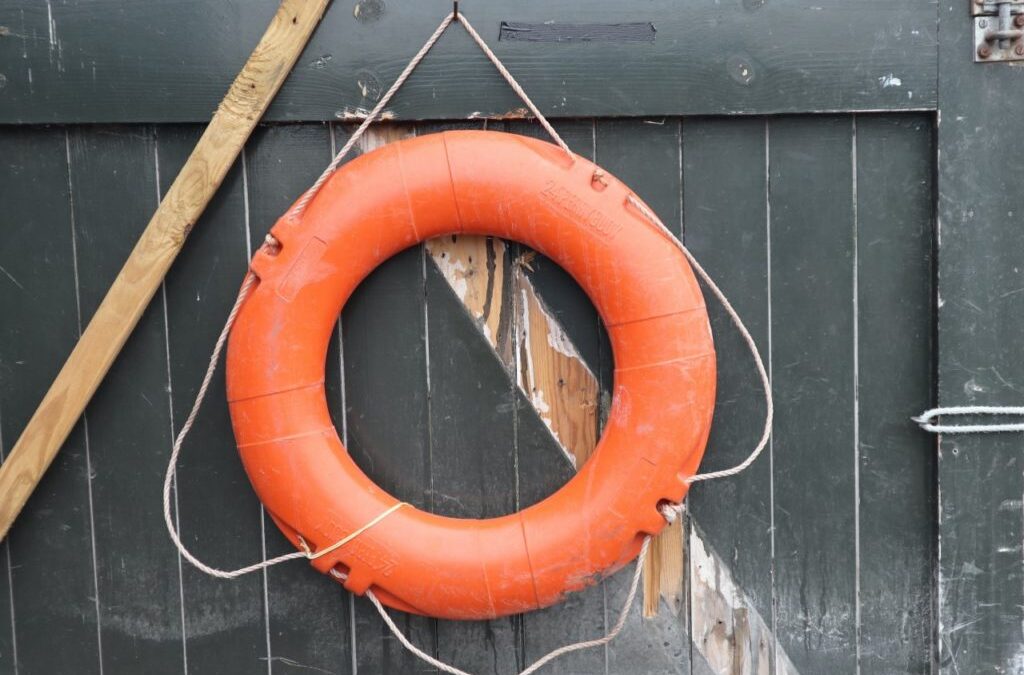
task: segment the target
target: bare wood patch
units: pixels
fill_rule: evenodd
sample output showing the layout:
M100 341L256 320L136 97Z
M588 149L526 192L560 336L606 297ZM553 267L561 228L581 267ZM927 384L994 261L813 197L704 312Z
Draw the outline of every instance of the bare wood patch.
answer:
M732 675L767 675L773 672L783 675L796 675L798 672L782 649L773 649L775 642L770 628L735 581L727 565L705 542L696 526L691 525L688 550L690 567L692 635L693 643L704 656L713 672ZM777 667L773 671L771 665L773 658L777 660Z
M504 365L507 372L511 373L514 357L512 343L512 311L506 299L507 246L503 240L490 237L452 235L428 240L426 246L428 253Z
M649 618L656 616L659 611L661 601L664 601L670 612L676 616L680 615L685 605L685 591L684 587L686 551L682 524L684 518L678 518L672 523L667 525L657 537L652 540L648 557L645 561L643 584L643 616Z
M517 263L513 271L515 292L516 332L515 338L517 354L516 372L518 385L530 400L539 415L577 469L588 459L597 444L599 384L596 377L583 360L561 325L538 296L530 280Z
M360 154L364 154L384 146L392 142L409 138L415 135L415 129L412 124L392 123L374 124L367 128L356 144Z

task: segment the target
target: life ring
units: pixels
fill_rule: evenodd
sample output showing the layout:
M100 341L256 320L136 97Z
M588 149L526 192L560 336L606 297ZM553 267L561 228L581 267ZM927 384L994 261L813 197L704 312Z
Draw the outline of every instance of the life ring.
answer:
M658 506L682 500L702 457L710 428L715 394L715 358L708 317L697 282L681 250L644 216L628 188L584 158L571 159L555 145L515 135L483 131L453 131L400 141L357 158L332 175L298 218L286 214L270 230L280 246L263 246L250 265L259 282L241 307L229 341L226 388L239 453L257 494L284 534L297 546L327 553L311 559L314 567L341 580L347 589L359 595L371 589L382 602L399 610L442 618L484 619L546 607L616 571L636 556L645 535L658 533L666 523ZM331 422L324 391L325 358L336 318L355 287L385 259L425 239L453 233L492 235L522 242L561 264L586 291L607 327L615 359L613 400L607 426L594 454L569 482L543 501L514 514L483 520L440 517L411 507L397 508L398 500L374 484L351 459Z

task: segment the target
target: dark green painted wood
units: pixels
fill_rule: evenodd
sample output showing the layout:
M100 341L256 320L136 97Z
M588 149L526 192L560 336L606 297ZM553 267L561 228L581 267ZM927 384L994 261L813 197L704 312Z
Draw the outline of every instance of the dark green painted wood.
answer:
M504 369L437 268L427 260L426 285L429 369L432 511L443 515L467 518L487 518L516 511L516 467L515 406L518 400ZM518 615L484 622L438 621L438 657L471 672L517 673L522 667L522 624Z
M302 562L295 562L267 569L267 605L269 612L270 655L276 670L322 669L331 672L346 672L351 667L350 612L351 599L338 583L318 573ZM262 127L249 142L245 153L248 203L248 224L251 251L261 245L269 228L317 177L331 158L331 133L328 125L288 125ZM329 405L339 431L343 429L341 395L341 363L338 350L339 342L335 334L325 370ZM265 515L266 555L273 558L295 549L279 532L269 515Z
M927 671L929 623L926 606L930 527L929 464L919 456L928 441L899 424L929 387L928 300L929 117L861 116L846 116L771 120L643 119L559 124L573 148L596 159L638 191L676 229L685 223L687 240L731 294L760 341L767 335L767 211L771 212L772 332L779 419L775 444L776 592L782 646L801 672L851 672L857 656L854 468L860 466L861 672ZM344 413L340 353L328 356L328 393L335 419L359 465L386 490L424 508L453 508L443 493L486 514L507 512L548 495L571 475L547 431L420 247L389 260L358 289L344 314ZM168 630L177 598L177 563L159 519L158 477L170 445L168 409L120 405L140 391L167 397L161 312L151 309L94 407L105 415L103 429L90 428L96 509L122 492L139 504L135 513L96 514L101 575L142 535L147 549L125 565L165 566L152 606L131 605L132 575L100 577L104 664L110 672L178 666L187 654L190 672L262 672L291 672L303 664L336 672L431 672L399 646L364 599L350 604L341 589L297 562L230 582L210 580L184 567L185 641L128 644L117 626L131 620L136 635L160 616ZM262 127L200 224L167 281L167 322L174 423L181 425L224 315L235 295L250 247L317 173L328 155L329 128L319 125ZM6 317L0 347L3 438L15 437L78 331L63 128L1 135L4 205L47 235L45 247L0 248L0 265L31 290L0 293ZM77 537L38 535L51 506L31 507L11 537L20 672L99 670L92 585L83 438L76 457L73 439L46 481L70 481L32 499L55 499ZM158 150L161 182L166 189L201 129L166 126L155 131L133 127L72 130L84 190L81 231L97 235L92 265L105 269L125 253L156 198L152 165ZM182 527L189 545L211 563L233 568L263 557L260 510L236 456L221 389L212 391L181 468ZM485 623L442 622L392 613L419 645L475 672L512 672L557 645L601 634L618 612L630 571L625 569L611 580L544 612ZM765 504L767 457L745 476L695 488L690 505L703 537L717 551L761 615L770 620L771 534L758 509ZM699 644L690 642L687 613L642 622L637 605L625 633L609 648L571 656L551 672L707 672ZM721 398L706 468L733 463L757 433L760 396L738 339L709 299L720 357ZM611 378L607 341L581 291L552 262L538 257L529 276L607 388ZM79 601L74 641L53 647L54 607L65 607ZM29 369L37 393L8 388L7 372ZM111 455L137 470L137 486L109 471ZM266 555L289 550L267 520ZM53 568L64 571L49 610L34 600L51 592ZM860 445L853 444L854 387L860 387ZM108 280L91 272L82 289L91 299ZM765 125L770 145L770 205L765 202ZM536 125L514 122L499 127L542 136ZM859 377L853 369L853 326L859 330ZM854 251L857 255L859 317L854 312ZM123 524L148 534L114 533ZM853 140L861 157L854 175Z
M771 356L777 416L773 436L776 594L778 603L776 636L800 672L853 672L856 666L855 526L854 367L854 214L852 194L852 125L849 117L775 119L769 123L771 338Z
M737 120L699 119L682 122L684 242L731 300L757 344L764 359L769 358L768 207L766 119ZM700 526L702 541L725 561L749 605L771 628L773 609L772 558L771 462L770 447L754 466L734 478L694 486L687 499L692 519ZM761 386L747 346L717 300L704 289L717 352L718 388L713 426L701 471L719 470L739 464L761 436L765 407ZM737 652L757 654L757 650L738 644ZM742 622L744 609L733 608L735 620Z
M160 497L171 439L164 298L160 294L146 312L86 410L90 446L96 566L104 673L135 673L139 663L151 664L146 670L156 673L180 673L183 669L181 594L178 557L161 527L162 506ZM70 160L80 299L83 319L92 316L157 205L157 142L152 129L131 127L77 129L70 137ZM111 209L111 195L117 195L117 209Z
M0 309L5 318L0 324L0 428L6 447L14 443L79 335L66 136L63 129L1 129L0 134L0 223L5 241L0 250ZM100 664L92 555L87 438L80 423L38 486L8 538L10 561L0 585L9 604L3 609L0 666L3 672L98 672Z
M938 405L1020 405L1024 383L1024 361L1021 357L1021 332L1024 303L1022 272L1024 193L1021 189L1024 156L1009 149L1020 143L1021 125L1017 112L1024 103L1024 70L1016 65L972 64L972 28L965 4L942 3L939 14L941 31L940 78L942 110L937 133L938 179ZM1022 525L1020 500L1024 489L1020 436L1014 433L977 436L943 436L939 445L938 476L940 493L939 594L941 664L943 673L1018 672L1024 665L1024 562L1021 549Z
M347 304L343 316L346 399L350 453L363 471L385 490L416 507L427 509L430 503L429 486L430 457L423 302L424 295L423 260L419 246L388 260L362 283ZM396 643L372 606L365 599L355 601L355 646L358 669L364 672L435 672ZM436 622L432 619L404 614L393 614L400 627L429 654L436 651Z
M637 6L611 2L588 3L585 10L569 0L531 0L513 5L493 1L472 3L462 9L547 115L602 116L934 109L936 87L935 0L817 1L814 6L794 0L677 3L661 0ZM0 59L6 84L0 90L0 122L194 122L207 120L271 19L277 1L230 3L197 0L175 3L136 3L123 0L22 3L6 0L0 4ZM452 6L445 0L414 3L364 0L332 5L269 113L271 120L331 120L371 106ZM440 119L504 113L522 106L463 30L456 26L437 46L394 103L393 112L402 119ZM655 42L542 43L498 40L501 21L521 23L603 23L652 22L657 30Z
M922 433L908 420L931 398L934 386L932 221L934 216L932 119L924 116L892 117L858 115L855 120L857 161L857 280L859 444L860 673L933 673L935 526L934 439Z
M177 433L189 412L207 365L206 361L235 298L247 264L245 195L241 165L235 165L193 232L166 280L169 365L174 426ZM183 448L177 475L177 504L183 542L203 561L220 569L235 569L262 559L261 509L238 458L225 402L223 363L210 386L206 404ZM266 667L267 635L264 601L266 580L258 573L227 581L211 578L182 561L186 653L189 672L251 673ZM199 136L199 127L169 127L158 129L161 187L165 192Z
M414 247L387 261L359 285L343 312L346 408L348 425L348 447L356 463L373 481L398 498L425 510L429 504L430 453L423 304L424 298L423 261L420 247ZM370 603L358 598L355 604L355 647L358 669L363 672L435 672L432 668L421 662L396 643ZM396 621L414 642L430 653L436 652L436 628L434 619L394 613Z
M681 196L682 190L680 123L676 118L646 118L637 120L597 121L595 129L595 161L628 185L656 212L668 228L678 236L681 230ZM686 607L676 615L666 608L654 619L642 620L640 603L635 603L620 638L608 646L608 670L612 673L639 671L654 673L682 673L690 671L690 650L689 619ZM631 579L633 568L631 564L607 581L606 624L611 625L616 621ZM610 358L610 350L604 349L601 354L602 359ZM684 592L688 591L688 582L684 582Z

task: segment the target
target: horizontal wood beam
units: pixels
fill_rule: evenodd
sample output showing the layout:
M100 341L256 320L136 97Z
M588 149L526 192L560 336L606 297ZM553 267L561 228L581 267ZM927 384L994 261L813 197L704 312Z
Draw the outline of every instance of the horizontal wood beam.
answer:
M462 9L547 115L561 117L749 114L934 109L936 98L936 4L934 0L891 0L856 4L843 0L754 0L626 3L601 0L581 4L567 0L525 0L515 3L475 0ZM0 123L205 122L273 14L276 0L227 3L217 0L164 3L66 1L0 4ZM277 121L354 119L371 107L452 4L448 0L402 3L379 0L358 0L329 13L265 118ZM448 32L406 85L386 116L401 119L445 119L522 115L521 104L463 31Z

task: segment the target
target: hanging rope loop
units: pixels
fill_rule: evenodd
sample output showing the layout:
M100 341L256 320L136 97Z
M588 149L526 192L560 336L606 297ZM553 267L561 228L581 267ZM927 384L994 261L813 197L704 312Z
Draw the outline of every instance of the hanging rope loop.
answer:
M163 515L170 538L183 558L200 570L213 577L231 579L291 560L303 558L313 560L344 546L407 504L400 502L375 517L342 539L318 551L313 551L304 539L300 539L301 551L286 554L234 570L221 570L206 564L193 555L182 542L171 508L171 494L176 476L176 468L184 441L194 424L215 372L228 336L242 306L259 281L251 270L246 276L214 347L190 413L174 441L163 485ZM453 21L461 24L558 146L575 162L575 156L569 147L511 74L486 43L454 2L452 12L445 17L317 179L288 212L285 217L298 218L372 123L377 119L396 93ZM729 469L691 476L686 482L691 483L736 475L751 465L768 444L774 412L769 378L754 340L726 296L689 251L639 199L631 195L628 199L646 219L678 247L723 307L743 337L753 357L764 391L766 406L765 424L761 437L754 449L742 463ZM646 535L641 545L628 594L613 627L603 637L564 646L544 655L518 675L530 675L554 659L565 654L606 644L612 641L623 629L638 590L644 562L649 552L651 537ZM410 651L422 660L443 671L455 675L470 674L437 660L414 645L397 626L371 589L365 593L395 637ZM668 523L673 523L682 515L682 504L662 503L658 510ZM273 251L281 245L273 235L267 234L264 245ZM592 180L599 182L604 181L604 172L598 168ZM343 579L344 573L331 569L331 574Z
M933 421L944 416L1024 416L1024 407L1002 406L952 406L928 409L919 416L910 418L915 422L925 431L932 433L945 434L966 434L1020 432L1024 431L1024 422L1008 423L973 424L934 424Z

